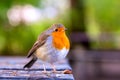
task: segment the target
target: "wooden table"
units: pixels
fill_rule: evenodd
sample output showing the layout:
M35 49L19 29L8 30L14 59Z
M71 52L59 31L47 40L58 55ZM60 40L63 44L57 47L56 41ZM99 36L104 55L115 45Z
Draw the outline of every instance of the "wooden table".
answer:
M29 69L23 69L23 66L31 59L28 59L24 57L6 57L2 56L1 58L0 56L0 80L2 79L6 79L5 80L7 79L11 80L9 79L20 80L37 80L35 79L40 80L74 80L73 75L71 74L63 74L63 70L67 69L71 69L66 60L61 61L57 63L55 63L56 69L59 71L55 73L52 72L52 68L51 68L50 64L46 63L45 65L46 65L47 72L46 74L42 72L43 70L43 62L39 60Z

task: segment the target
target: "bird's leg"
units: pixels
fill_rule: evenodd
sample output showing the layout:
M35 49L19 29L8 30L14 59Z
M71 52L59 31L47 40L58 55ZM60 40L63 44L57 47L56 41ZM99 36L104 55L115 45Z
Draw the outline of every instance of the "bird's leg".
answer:
M47 73L47 71L44 63L43 65L43 69L44 69L43 73Z
M51 65L53 69L54 74L56 71L57 73L57 71L54 64L52 63Z

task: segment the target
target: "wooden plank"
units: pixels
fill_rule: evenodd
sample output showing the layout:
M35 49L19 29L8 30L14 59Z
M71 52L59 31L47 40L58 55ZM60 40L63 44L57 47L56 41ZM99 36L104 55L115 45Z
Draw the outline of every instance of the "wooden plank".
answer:
M38 79L43 80L74 80L73 75L71 74L63 74L63 70L67 69L71 69L66 60L63 60L57 63L55 63L55 64L57 71L56 73L53 73L52 69L49 63L44 64L46 65L47 72L46 74L41 71L43 71L43 67L42 64L45 63L39 60L30 68L32 69L23 69L24 64L30 60L24 57L0 57L0 79L11 79L18 80L20 79L25 80L27 79L34 80Z

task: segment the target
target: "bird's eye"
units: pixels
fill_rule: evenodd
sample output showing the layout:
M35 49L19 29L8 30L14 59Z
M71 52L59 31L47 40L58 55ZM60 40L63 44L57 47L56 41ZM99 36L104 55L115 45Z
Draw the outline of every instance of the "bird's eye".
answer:
M58 30L59 29L55 29L56 33Z

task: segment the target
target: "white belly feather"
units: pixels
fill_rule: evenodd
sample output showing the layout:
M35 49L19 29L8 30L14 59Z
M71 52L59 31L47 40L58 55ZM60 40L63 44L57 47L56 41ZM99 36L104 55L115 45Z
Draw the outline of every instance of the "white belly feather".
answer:
M52 37L49 37L45 44L38 49L36 51L36 56L42 60L45 61L52 63L65 58L69 50L68 50L65 48L64 48L61 50L55 50L57 49L53 48L52 41Z

